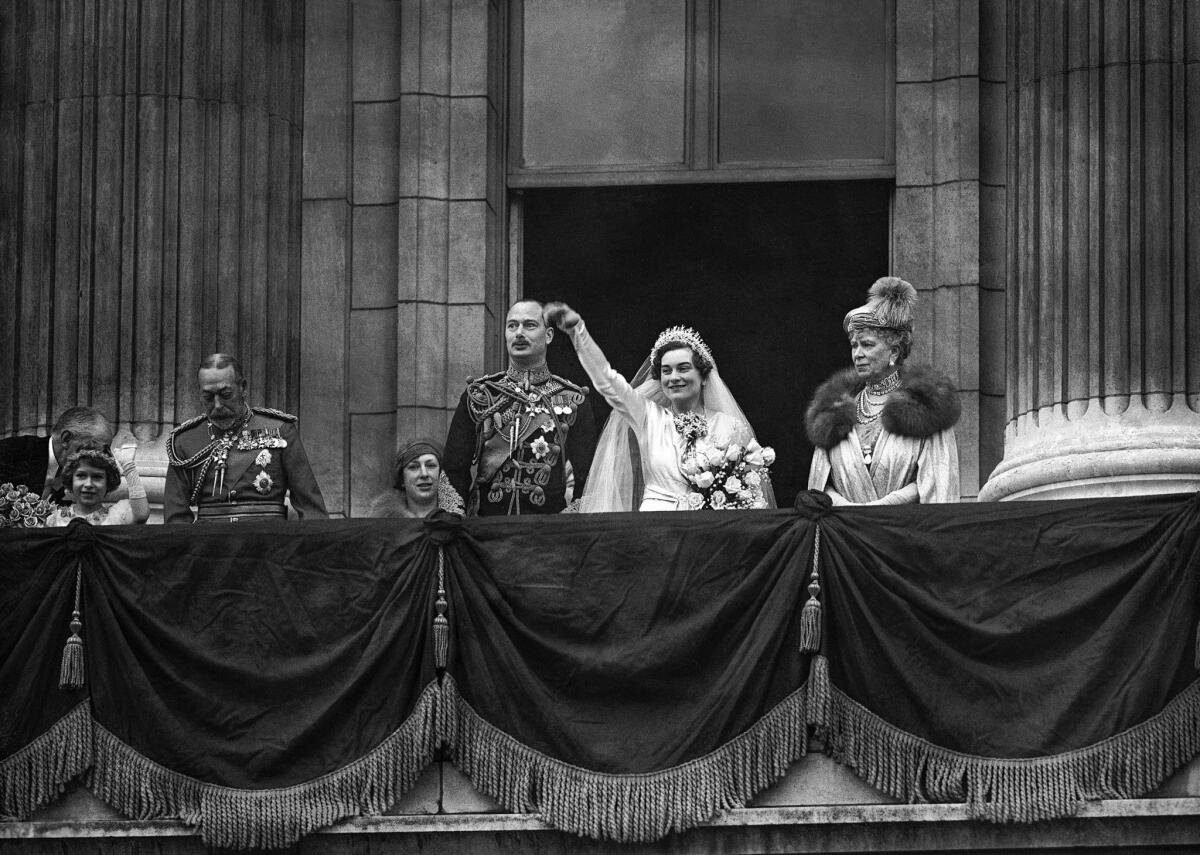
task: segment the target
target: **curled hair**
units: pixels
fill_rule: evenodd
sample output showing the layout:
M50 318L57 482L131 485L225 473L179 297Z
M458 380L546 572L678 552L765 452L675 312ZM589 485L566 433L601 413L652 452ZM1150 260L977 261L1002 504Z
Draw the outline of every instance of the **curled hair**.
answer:
M657 379L661 378L663 356L668 352L680 349L688 349L692 354L692 360L702 377L707 379L714 366L712 362L688 343L681 340L670 340L659 345L653 352L651 364L653 378Z
M120 483L121 477L120 471L115 459L96 443L87 443L68 456L62 468L63 476L68 485L73 479L76 471L81 463L86 463L101 469L106 473L106 492L111 492L117 488Z
M867 326L863 325L850 328L850 339L860 332L866 332L875 335L889 347L894 346L898 348L896 360L897 365L902 365L911 352L913 337L912 331L886 327Z

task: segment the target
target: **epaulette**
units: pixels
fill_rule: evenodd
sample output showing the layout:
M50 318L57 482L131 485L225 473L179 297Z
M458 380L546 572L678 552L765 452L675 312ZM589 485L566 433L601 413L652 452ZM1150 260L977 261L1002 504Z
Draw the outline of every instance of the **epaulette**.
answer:
M507 372L505 370L483 375L477 378L467 377L467 385L471 385L477 383L489 381L496 381L503 378Z
M566 388L584 395L587 395L590 387L577 385L561 376L551 374L552 379L556 381Z
M250 408L256 413L263 415L271 416L289 422L297 422L299 417L273 408L254 406Z
M172 429L169 433L166 440L165 447L170 463L174 465L181 465L182 461L175 455L174 443L176 436L184 431L196 426L206 420L206 416L202 415L197 415Z

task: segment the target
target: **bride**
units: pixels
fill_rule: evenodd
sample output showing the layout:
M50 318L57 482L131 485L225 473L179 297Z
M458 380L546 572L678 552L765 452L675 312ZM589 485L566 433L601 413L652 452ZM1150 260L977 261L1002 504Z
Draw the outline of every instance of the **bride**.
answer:
M673 326L660 334L632 384L613 369L597 344L592 340L580 315L564 303L548 303L545 309L546 321L567 333L596 390L611 404L614 410L603 431L579 508L580 512L685 510L695 507L695 493L683 471L696 460L696 443L754 445L754 433L719 374L709 348L693 329ZM635 503L634 453L641 457L641 474L644 484L639 505ZM761 506L773 505L768 479L763 479ZM638 446L636 452L631 448L629 437L631 430Z

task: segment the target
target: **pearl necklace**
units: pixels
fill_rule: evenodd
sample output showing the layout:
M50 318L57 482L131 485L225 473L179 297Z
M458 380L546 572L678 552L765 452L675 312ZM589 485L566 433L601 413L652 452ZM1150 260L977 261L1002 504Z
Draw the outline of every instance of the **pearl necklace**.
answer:
M862 389L856 397L856 410L855 417L857 423L867 425L879 419L886 404L888 394L894 391L900 387L900 376L898 370L894 372L878 384L869 384Z

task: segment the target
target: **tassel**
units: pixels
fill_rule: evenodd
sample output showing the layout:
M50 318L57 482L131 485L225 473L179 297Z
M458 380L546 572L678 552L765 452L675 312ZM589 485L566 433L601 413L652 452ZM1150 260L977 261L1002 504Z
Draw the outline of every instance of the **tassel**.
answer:
M810 654L818 652L820 648L821 638L821 605L818 597L820 590L819 584L815 580L808 585L810 596L802 610L800 632L800 652Z
M438 589L435 607L437 613L433 621L434 651L435 666L439 669L445 669L448 662L449 636L449 626L446 614L448 607L448 603L445 596L444 571L444 557L443 548L438 546Z
M801 653L808 654L817 653L821 648L822 625L822 611L819 596L821 589L819 581L819 555L821 535L820 523L817 523L814 538L811 578L808 587L809 597L802 609L801 617L799 649Z
M820 733L831 725L831 715L832 697L828 661L824 656L816 655L811 660L807 685L805 719L806 723L817 728Z
M80 635L82 624L80 610L81 569L77 567L75 598L75 605L69 626L71 633L65 644L61 662L59 688L68 691L78 690L85 685L85 667L83 657L83 641Z

